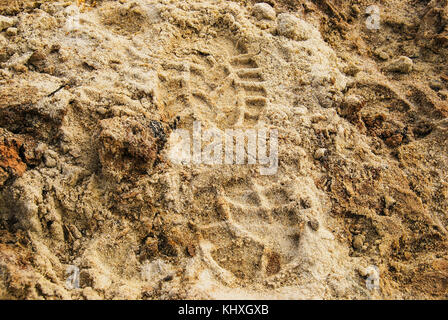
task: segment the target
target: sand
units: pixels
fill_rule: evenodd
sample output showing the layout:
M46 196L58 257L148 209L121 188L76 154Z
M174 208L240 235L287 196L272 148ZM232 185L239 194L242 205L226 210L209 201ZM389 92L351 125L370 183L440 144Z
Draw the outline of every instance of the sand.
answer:
M380 30L366 28L368 1L271 1L260 5L250 1L207 1L123 0L119 1L18 1L13 5L0 0L0 297L7 299L445 299L448 294L447 228L448 224L448 119L448 46L448 2L441 0L416 4L410 0L381 2ZM244 130L278 132L278 166L273 174L263 174L264 164L209 164L175 161L180 147L178 132L193 132L196 122L205 130Z

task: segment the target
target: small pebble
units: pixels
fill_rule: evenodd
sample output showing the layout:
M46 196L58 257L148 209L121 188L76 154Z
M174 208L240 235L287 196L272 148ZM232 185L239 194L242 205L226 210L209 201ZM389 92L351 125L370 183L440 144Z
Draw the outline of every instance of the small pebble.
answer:
M44 155L44 161L45 165L49 168L53 168L56 167L57 163L57 153L51 150L47 150Z
M13 36L17 35L18 31L18 29L14 27L11 27L6 30L6 35L9 36Z
M72 232L73 237L76 239L80 239L82 238L82 234L79 230L75 225L70 225L69 227L71 232Z
M308 224L313 231L318 231L319 227L320 226L318 221L316 219L312 219L308 221Z
M361 250L363 248L364 242L364 236L360 235L356 235L353 239L353 247L357 250Z
M293 15L287 13L283 13L277 16L277 31L279 35L295 40L302 41L308 40L311 36L312 31L308 25L304 21L299 19Z
M431 80L429 84L430 88L434 90L435 91L440 91L443 87L442 82L437 80Z
M275 20L276 16L276 13L272 6L266 3L258 3L253 6L253 8L252 12L255 17L260 20L266 19L267 20Z
M379 58L382 60L387 60L389 59L389 55L384 51L380 49L376 49L378 50L375 50L374 54Z
M103 107L99 107L97 110L97 111L100 115L104 115L106 114L108 110L107 109Z
M360 67L353 63L351 63L346 67L344 69L344 73L345 73L350 76L355 76L361 71Z
M72 148L71 149L70 154L72 157L77 158L81 157L81 151L79 147L75 146Z
M354 111L359 111L362 107L363 103L363 99L361 96L355 95L349 95L344 98L344 105Z

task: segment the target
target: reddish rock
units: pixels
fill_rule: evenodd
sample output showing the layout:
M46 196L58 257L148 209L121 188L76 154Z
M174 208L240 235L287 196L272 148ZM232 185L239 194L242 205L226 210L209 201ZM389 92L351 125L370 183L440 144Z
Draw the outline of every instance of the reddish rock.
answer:
M20 147L22 146L22 142L12 138L7 140L6 138L0 142L0 186L2 186L9 178L14 177L19 177L23 175L27 168L26 164L21 160L19 153Z

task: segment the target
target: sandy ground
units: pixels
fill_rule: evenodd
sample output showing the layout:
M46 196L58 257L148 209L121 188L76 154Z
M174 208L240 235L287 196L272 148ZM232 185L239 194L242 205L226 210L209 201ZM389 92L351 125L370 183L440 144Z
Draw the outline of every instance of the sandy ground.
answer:
M366 21L373 16L364 13L372 1L280 0L261 5L253 1L167 1L163 0L69 1L0 0L0 298L11 299L444 299L448 297L448 143L448 1L378 1L380 24L377 29L367 28ZM277 130L278 134L278 170L273 175L262 175L263 164L215 165L174 162L172 154L180 148L174 134L180 129L192 132L196 121L205 129Z

